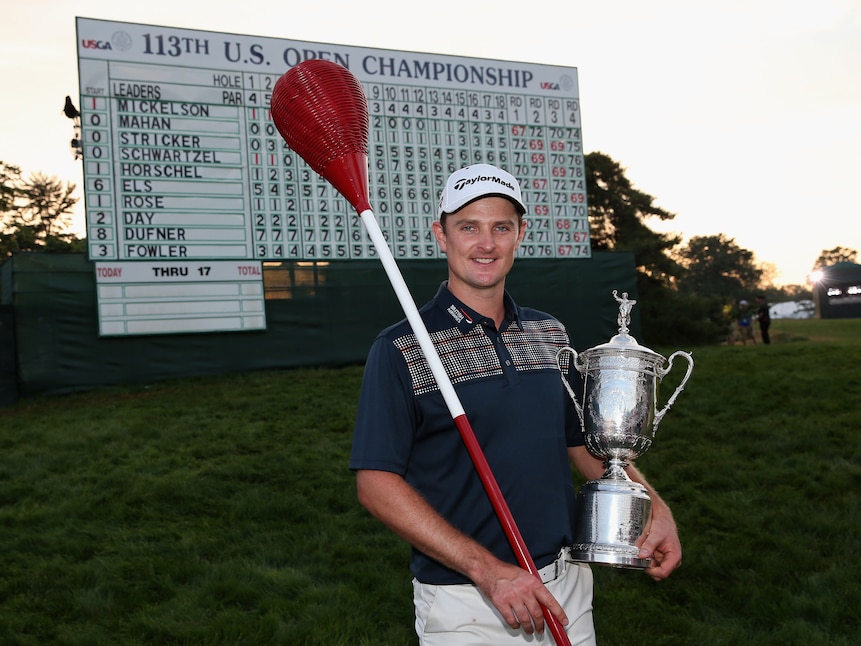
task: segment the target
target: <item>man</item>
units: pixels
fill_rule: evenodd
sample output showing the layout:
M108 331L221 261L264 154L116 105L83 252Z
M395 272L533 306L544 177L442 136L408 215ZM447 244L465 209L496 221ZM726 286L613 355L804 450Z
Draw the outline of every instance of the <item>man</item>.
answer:
M423 646L470 644L522 644L532 635L547 641L542 605L565 627L573 644L594 644L591 570L565 559L572 537L573 487L568 459L590 480L602 476L603 464L586 451L575 410L559 378L555 355L569 340L563 325L545 313L517 306L504 287L526 227L521 189L510 173L482 163L455 171L446 182L433 232L447 258L448 278L421 314L541 578L520 567L407 321L384 330L375 341L368 356L359 404L350 467L356 472L359 501L374 515L413 546L411 560L417 633ZM665 578L681 562L681 549L671 512L651 487L652 512L641 543L641 557L653 557L653 567L646 571L656 580ZM633 466L628 469L631 478L648 486Z
M756 342L752 324L752 314L747 300L743 299L739 301L739 307L737 313L737 322L738 336L744 346L749 339L755 346Z
M769 307L763 295L756 295L757 311L756 315L760 330L761 337L763 344L770 344L770 336L769 332L770 324L770 316Z

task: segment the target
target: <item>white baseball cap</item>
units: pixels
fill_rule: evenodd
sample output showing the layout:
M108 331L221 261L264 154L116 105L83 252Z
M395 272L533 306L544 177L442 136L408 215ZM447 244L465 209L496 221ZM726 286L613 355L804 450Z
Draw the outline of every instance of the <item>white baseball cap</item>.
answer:
M487 164L475 164L455 171L449 177L440 197L438 217L444 213L451 214L456 212L471 202L485 197L496 196L507 198L515 204L522 216L526 211L519 184L511 174L497 167Z

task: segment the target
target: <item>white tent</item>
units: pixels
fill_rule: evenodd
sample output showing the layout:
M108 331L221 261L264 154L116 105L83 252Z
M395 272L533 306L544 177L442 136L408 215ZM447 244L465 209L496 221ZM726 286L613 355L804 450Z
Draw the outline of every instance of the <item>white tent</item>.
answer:
M787 318L792 319L802 319L813 318L815 314L815 306L813 300L803 300L801 301L794 301L772 304L769 308L770 317L773 319Z

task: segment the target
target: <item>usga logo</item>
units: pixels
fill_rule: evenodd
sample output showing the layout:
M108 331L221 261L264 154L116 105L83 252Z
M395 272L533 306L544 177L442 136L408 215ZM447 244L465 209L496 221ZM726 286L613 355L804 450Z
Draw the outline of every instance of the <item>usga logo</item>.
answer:
M88 49L112 50L111 43L106 41L92 40L82 40L81 43L83 48Z
M562 74L558 81L542 81L539 87L543 90L568 92L576 87L576 83L572 77L566 74Z

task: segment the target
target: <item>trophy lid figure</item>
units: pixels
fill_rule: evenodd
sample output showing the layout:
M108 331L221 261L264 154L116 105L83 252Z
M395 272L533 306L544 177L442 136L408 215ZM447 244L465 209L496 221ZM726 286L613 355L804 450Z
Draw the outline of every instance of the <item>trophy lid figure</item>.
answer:
M626 334L629 332L630 316L633 306L638 302L635 300L629 300L627 291L622 293L622 298L618 298L618 290L613 290L612 294L618 303L620 303L618 319L619 331L622 334Z

